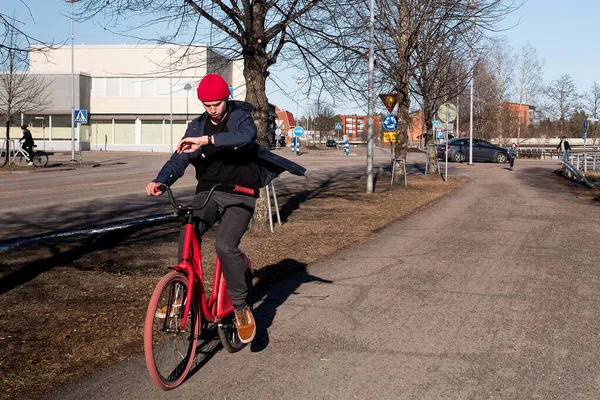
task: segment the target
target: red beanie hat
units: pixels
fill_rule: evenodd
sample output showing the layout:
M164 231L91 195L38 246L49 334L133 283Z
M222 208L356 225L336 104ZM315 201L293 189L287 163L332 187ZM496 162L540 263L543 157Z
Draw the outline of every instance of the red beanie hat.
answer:
M200 82L197 89L197 95L199 100L203 102L219 101L225 99L229 98L230 95L229 86L221 76L217 74L207 74Z

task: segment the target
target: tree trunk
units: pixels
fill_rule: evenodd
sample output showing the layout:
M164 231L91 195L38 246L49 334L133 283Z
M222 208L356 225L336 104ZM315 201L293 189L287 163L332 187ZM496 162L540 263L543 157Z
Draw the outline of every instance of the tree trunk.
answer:
M423 92L423 111L424 123L426 127L426 136L425 140L426 148L426 156L428 159L428 170L426 173L438 173L437 164L437 151L435 145L435 133L433 127L431 129L428 127L432 126L433 120L435 115L435 111L432 106L433 106L428 99L429 99L429 94L425 89Z
M408 81L408 74L404 73L399 92L398 112L397 110L398 123L396 139L396 143L394 149L394 158L403 160L406 163L408 148L408 140L409 114L408 110L409 110L410 103ZM404 170L400 163L396 163L394 170L394 175L393 180L395 184L404 184Z
M244 58L244 73L246 84L246 102L253 105L252 115L257 128L257 144L267 147L268 143L267 129L268 125L268 100L266 96L266 73L268 66L268 61L266 55L263 57L259 56L264 53L264 49L258 48L253 51L253 56ZM265 188L261 188L259 197L256 202L252 225L252 230L261 230L269 226L269 220L271 217L268 213L267 197Z

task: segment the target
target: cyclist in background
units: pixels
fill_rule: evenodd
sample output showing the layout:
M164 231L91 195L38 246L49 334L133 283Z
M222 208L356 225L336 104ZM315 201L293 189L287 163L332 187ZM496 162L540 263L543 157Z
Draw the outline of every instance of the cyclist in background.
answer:
M255 144L257 129L251 115L252 105L239 101L227 101L230 95L229 86L220 75L207 74L198 85L197 94L206 111L189 124L185 134L178 144L175 152L163 167L156 178L145 187L148 195L161 196L160 184L171 185L184 174L186 168L190 163L195 167L197 183L195 196L191 204L197 207L203 203L211 187L220 183L240 185L256 190L254 196L235 193L228 187L217 187L206 207L194 212L195 230L199 238L219 220L215 246L227 284L227 291L233 303L237 331L242 343L252 342L256 332L256 323L250 307L246 303L248 291L241 252L238 247L252 217L259 189L285 170L297 175L304 175L304 168Z
M33 159L34 141L31 133L28 129L28 125L22 125L21 128L22 132L22 136L19 140L23 149L28 153L27 161L29 166L33 166Z

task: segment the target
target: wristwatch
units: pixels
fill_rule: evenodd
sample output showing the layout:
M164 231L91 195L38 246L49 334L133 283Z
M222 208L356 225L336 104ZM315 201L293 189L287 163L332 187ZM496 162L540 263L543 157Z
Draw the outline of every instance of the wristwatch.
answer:
M212 135L208 135L207 142L210 145L214 144L213 143L213 139Z

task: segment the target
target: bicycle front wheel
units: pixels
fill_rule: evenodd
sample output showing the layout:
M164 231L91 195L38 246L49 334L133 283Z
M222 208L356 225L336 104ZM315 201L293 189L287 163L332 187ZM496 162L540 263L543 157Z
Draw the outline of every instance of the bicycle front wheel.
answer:
M185 327L181 330L181 321L184 313L186 297L188 292L188 277L178 272L171 272L162 278L156 287L150 301L145 319L144 349L147 368L153 381L163 390L170 390L180 385L185 379L194 359L199 331L198 311L196 297L192 296L192 303Z
M45 167L48 163L48 156L45 152L41 151L35 151L33 159L32 161L35 167Z
M20 166L23 165L27 165L27 161L26 157L24 157L22 153L19 152L19 153L14 156L13 161L14 165Z

